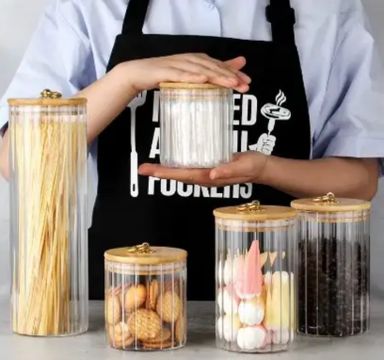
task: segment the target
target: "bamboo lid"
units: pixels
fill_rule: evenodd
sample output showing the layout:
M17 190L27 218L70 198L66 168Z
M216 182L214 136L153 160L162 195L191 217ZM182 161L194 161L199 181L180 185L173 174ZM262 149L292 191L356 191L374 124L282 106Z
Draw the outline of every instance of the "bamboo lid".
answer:
M227 89L227 88L215 85L208 83L196 84L198 83L188 83L168 82L162 82L164 83L160 83L160 89L164 88L175 89Z
M7 103L11 106L52 106L56 107L69 106L75 106L86 105L87 103L87 99L83 98L78 98L56 99L34 99L30 98L32 99L9 99Z
M234 220L238 220L252 222L256 221L279 220L285 220L295 218L297 214L295 210L289 207L280 206L276 206L262 205L257 200L251 203L238 206L219 208L214 210L214 215L217 219Z
M175 263L185 261L187 257L187 252L181 249L168 247L152 247L147 243L142 243L144 244L131 247L117 248L106 251L104 255L105 260L110 261L128 264L149 265L155 265Z
M8 104L11 106L53 106L57 107L64 106L73 106L86 105L88 99L84 98L62 98L62 95L58 92L53 91L46 89L41 92L41 97L39 98L12 99L8 99Z
M300 199L292 201L291 205L294 209L299 210L305 211L326 212L337 212L356 211L360 211L369 210L371 207L371 202L362 200L345 198L336 198L333 193L329 193L326 195L321 197L313 198Z

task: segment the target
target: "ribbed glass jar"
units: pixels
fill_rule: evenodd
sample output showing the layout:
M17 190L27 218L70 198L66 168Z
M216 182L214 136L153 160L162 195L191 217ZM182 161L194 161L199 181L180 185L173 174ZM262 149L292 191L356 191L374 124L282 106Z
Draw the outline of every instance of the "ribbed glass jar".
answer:
M216 340L218 347L226 350L238 352L265 353L287 350L294 339L296 328L296 289L295 285L296 243L296 212L288 207L260 206L253 204L249 204L244 206L215 209L216 225Z
M160 154L160 163L166 166L184 168L211 168L227 162L231 161L233 153L233 90L205 84L162 83L160 87L161 117Z
M150 247L147 243L136 247L112 249L105 253L105 317L107 338L111 347L123 350L139 350L144 351L177 349L185 345L187 333L186 274L186 261L187 253L180 249L160 247Z
M299 280L299 333L317 336L333 336L338 337L361 334L368 330L369 324L370 244L370 202L350 199L336 199L331 193L324 197L315 199L305 199L294 201L291 205L300 211L299 260L298 276Z
M11 238L12 264L12 326L15 333L26 335L43 336L60 336L84 333L88 327L88 265L86 199L87 140L86 135L86 99L42 98L40 99L15 99L9 101L10 109L9 133L10 137Z

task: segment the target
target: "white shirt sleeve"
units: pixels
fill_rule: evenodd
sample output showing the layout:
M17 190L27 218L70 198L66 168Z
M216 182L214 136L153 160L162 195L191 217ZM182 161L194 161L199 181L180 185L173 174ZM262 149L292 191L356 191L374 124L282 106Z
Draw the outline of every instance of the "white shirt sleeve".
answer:
M331 70L329 75L327 89L319 117L325 119L325 124L320 130L314 133L313 158L332 157L379 158L383 166L384 150L384 82L382 70L374 40L371 34L362 9L357 9L341 14L339 21L339 30Z
M40 92L46 88L60 92L65 96L71 96L97 79L96 78L90 42L87 35L87 30L81 13L73 1L52 0L46 8L19 67L12 81L0 102L0 130L8 121L8 113L7 98L35 98L40 96Z

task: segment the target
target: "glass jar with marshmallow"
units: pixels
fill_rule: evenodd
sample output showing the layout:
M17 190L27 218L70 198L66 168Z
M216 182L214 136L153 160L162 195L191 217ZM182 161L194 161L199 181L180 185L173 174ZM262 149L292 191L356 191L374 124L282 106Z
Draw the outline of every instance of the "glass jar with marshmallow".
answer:
M217 347L230 351L256 353L266 353L287 350L294 339L296 328L296 283L295 279L296 253L296 213L294 209L288 207L274 206L263 206L256 201L242 206L216 209L214 213L216 220L216 337Z

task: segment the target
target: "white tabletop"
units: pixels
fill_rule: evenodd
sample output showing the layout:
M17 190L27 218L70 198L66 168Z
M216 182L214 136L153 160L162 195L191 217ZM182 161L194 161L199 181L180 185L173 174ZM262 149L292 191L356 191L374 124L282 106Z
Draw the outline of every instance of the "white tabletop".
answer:
M125 352L109 348L105 340L103 317L103 302L90 302L90 327L88 333L80 336L60 338L36 338L13 335L10 329L8 300L0 299L0 360L7 360L64 360L145 359L167 360L176 359L208 359L212 360L233 359L249 359L253 355L232 353L216 349L214 335L214 304L209 302L189 302L189 329L187 346L180 350L160 352ZM265 359L279 359L342 360L370 360L384 357L384 301L372 300L371 329L366 335L337 339L299 337L288 352L269 355L270 354L258 355Z

